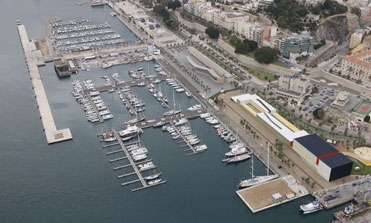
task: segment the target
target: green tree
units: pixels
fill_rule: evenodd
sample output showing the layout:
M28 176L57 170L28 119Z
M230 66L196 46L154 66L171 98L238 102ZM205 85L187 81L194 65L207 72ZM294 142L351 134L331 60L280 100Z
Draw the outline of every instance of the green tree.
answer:
M174 9L181 7L181 5L180 1L176 0L174 1L170 1L167 3L167 7L170 9L176 10Z
M165 7L166 6L160 5L156 5L153 10L154 12L163 17L164 20L168 20L170 17L170 15L168 11Z
M218 39L220 34L220 30L217 28L213 26L209 26L205 31L205 32L210 38L214 39Z
M302 18L303 18L308 14L308 10L306 9L304 5L298 3L297 1L293 0L274 0L274 4L270 5L264 9L267 14L273 17L276 21L279 27L283 28L287 28L294 32L298 32L304 30L305 25Z
M325 112L323 108L317 108L317 109L313 111L313 116L318 119L323 119L325 116Z
M165 25L169 27L171 29L176 29L178 27L179 23L175 20L172 18L170 19L169 19L165 21Z
M368 122L366 123L370 122L370 115L366 115L364 118L364 122Z
M257 62L261 63L268 64L272 63L277 58L279 54L279 50L277 49L272 48L268 47L263 47L255 51L254 55Z

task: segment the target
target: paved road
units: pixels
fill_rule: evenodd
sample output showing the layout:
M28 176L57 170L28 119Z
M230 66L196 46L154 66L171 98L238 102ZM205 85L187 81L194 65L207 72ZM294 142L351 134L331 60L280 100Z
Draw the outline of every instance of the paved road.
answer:
M207 98L205 99L199 94L197 92L198 90L176 69L169 63L165 60L159 60L158 62L171 74L179 81L182 83L185 88L192 93L196 100L203 104L207 111L214 114L222 123L226 125L226 127L234 132L239 132L239 138L243 140L254 153L260 159L265 163L267 163L267 148L261 148L262 145L257 144L251 136L244 133L246 131L241 128L238 123L232 121L228 117L224 111L216 112L214 108L208 103ZM277 168L281 165L276 160L271 159L270 165L274 172L279 175L283 176L288 174L288 172L282 168Z

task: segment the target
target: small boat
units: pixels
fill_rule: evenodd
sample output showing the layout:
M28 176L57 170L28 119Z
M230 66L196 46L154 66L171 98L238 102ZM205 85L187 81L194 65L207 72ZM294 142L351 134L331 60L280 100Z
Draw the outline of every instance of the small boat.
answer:
M168 126L164 125L162 127L162 131L167 131Z
M184 118L182 118L176 121L174 121L174 125L177 126L182 125L188 122L188 119Z
M156 179L160 176L161 176L161 172L156 174L155 174L144 177L143 178L148 181L150 181Z
M250 158L251 157L250 155L246 153L247 154L244 154L236 156L222 160L223 162L230 163L235 163L244 161Z
M197 110L202 109L202 105L201 104L197 104L193 106L188 108L187 110L189 111L193 111Z
M152 126L155 128L158 128L163 126L167 123L161 121L159 122L158 122Z
M123 130L119 132L120 136L124 138L125 137L133 136L137 136L139 134L143 133L143 130L140 128L136 126L129 126L131 125L128 126Z
M235 148L233 149L229 152L225 153L226 156L229 157L243 154L248 152L247 148L245 147L238 147L240 148Z
M190 98L192 95L190 92L187 91L185 92L186 96Z
M136 86L141 87L146 86L146 83L144 82L139 82L139 84L138 82Z
M136 156L142 154L147 154L148 152L147 148L143 147L139 147L141 148L135 149L130 151L131 155Z
M207 121L207 122L212 125L220 124L219 123L219 121L215 119L211 119L213 120Z
M303 212L303 214L307 214L319 211L323 209L323 206L316 200L310 203L306 204L304 204L300 205L300 208Z
M134 155L133 158L135 162L143 160L147 158L147 155L145 154L141 154L137 155Z
M106 115L102 115L103 120L106 120L114 118L113 117L113 115L111 114L104 114Z
M148 170L156 167L155 166L153 163L154 162L146 162L148 163L139 164L138 167L140 171L143 171Z
M135 135L131 135L133 136L129 136L121 138L122 141L125 142L130 140L131 139L135 138L137 136Z
M179 134L177 134L171 137L174 139L177 139L181 136Z
M107 133L103 133L103 141L106 142L111 142L116 140L116 137L115 137L113 132L105 132Z
M202 113L201 115L200 113L200 118L201 118L205 119L210 117L212 115L209 113Z
M147 185L152 185L157 184L161 182L161 179L160 178L156 178L158 179L151 180L147 182L149 184Z
M194 147L197 153L198 152L202 152L206 150L207 148L207 147L204 143L203 145L199 145Z

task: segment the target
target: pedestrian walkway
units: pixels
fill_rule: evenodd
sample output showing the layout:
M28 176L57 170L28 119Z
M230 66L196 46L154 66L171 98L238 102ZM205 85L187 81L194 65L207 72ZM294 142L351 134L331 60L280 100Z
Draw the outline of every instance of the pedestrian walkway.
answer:
M59 142L72 139L70 129L65 129L57 130L49 104L45 90L43 86L42 79L38 67L44 65L44 62L39 60L42 56L41 52L37 49L35 45L28 37L26 29L24 25L20 23L17 24L20 39L25 56L26 63L31 79L37 103L40 113L40 118L43 124L43 130L45 133L48 144Z

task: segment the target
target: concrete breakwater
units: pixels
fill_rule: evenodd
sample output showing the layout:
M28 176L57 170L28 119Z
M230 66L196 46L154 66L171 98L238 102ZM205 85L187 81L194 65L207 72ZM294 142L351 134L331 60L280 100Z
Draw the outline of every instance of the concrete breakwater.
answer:
M44 62L39 59L42 56L40 50L38 50L33 42L29 38L25 26L19 22L17 22L18 31L22 46L26 61L26 65L29 72L35 94L35 96L40 113L40 119L42 120L43 126L46 137L48 144L59 142L72 139L72 135L69 128L65 129L57 130L51 110L48 101L45 90L43 85L42 80L38 67L44 65Z

